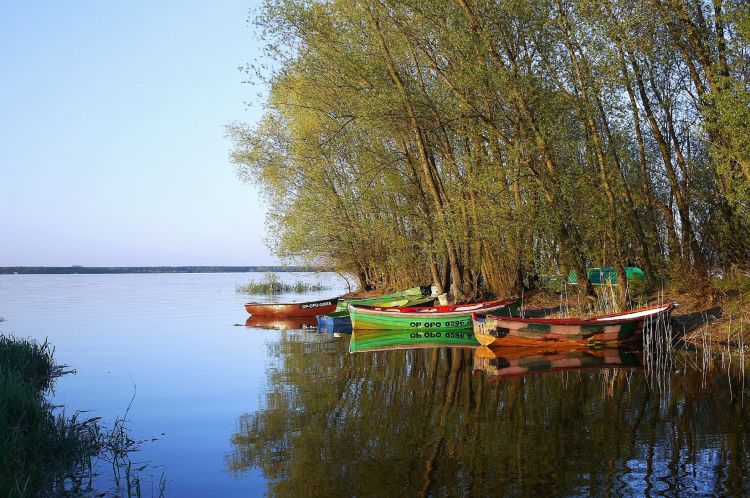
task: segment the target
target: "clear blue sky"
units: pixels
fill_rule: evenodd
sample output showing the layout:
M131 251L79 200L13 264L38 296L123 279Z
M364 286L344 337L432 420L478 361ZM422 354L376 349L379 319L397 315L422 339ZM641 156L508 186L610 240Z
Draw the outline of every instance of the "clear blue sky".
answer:
M261 48L246 21L260 0L187 1L42 1L2 1L0 13L0 265L229 265L266 264L276 262L263 244L265 210L256 189L237 180L228 156L231 144L225 137L224 125L236 120L254 123L262 111L254 87L242 83L246 76L236 68L257 58Z

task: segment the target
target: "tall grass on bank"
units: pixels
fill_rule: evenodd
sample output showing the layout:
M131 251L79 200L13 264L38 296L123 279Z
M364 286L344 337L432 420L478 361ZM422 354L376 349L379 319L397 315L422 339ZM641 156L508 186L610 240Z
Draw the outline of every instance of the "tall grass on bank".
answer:
M43 394L49 387L55 370L52 358L53 350L46 341L41 344L28 340L0 336L0 456L0 489L6 489L8 496L33 496L60 491L60 487L68 476L79 474L86 467L89 455L96 453L96 442L91 433L92 426L95 422L91 420L79 420L75 416L68 420L53 415L52 406L44 399Z
M320 283L314 283L314 284L298 281L292 284L282 283L275 273L266 273L262 281L258 282L252 281L246 284L235 284L235 289L237 293L258 294L302 293L317 292L330 289L331 288Z
M0 374L4 377L9 374L15 372L26 382L30 383L39 390L47 390L56 370L53 363L53 355L54 351L47 341L41 344L27 339L13 338L0 334Z
M708 317L704 317L704 325L680 339L685 344L691 343L697 346L698 350L693 367L702 371L704 386L707 381L707 372L718 368L726 372L731 390L732 386L732 378L738 379L740 383L740 391L744 398L745 386L745 374L748 361L748 349L747 342L748 328L743 317L735 321L730 314L728 326L723 337L712 330L713 325Z
M69 418L63 413L55 414L55 407L44 398L55 377L65 372L53 362L53 348L46 341L40 344L35 341L0 335L0 488L9 497L77 495L91 490L92 481L95 476L95 464L98 459L108 460L108 456L117 452L121 464L130 468L130 462L123 463L129 453L138 449L138 443L127 436L119 422L112 431L102 430L99 417L82 417L80 411ZM135 489L140 497L140 477L133 471L124 487L129 491ZM163 477L158 492L163 495Z

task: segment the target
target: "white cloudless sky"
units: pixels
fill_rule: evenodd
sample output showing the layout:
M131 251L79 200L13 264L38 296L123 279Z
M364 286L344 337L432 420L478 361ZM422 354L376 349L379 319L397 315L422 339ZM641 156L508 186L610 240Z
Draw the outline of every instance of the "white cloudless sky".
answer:
M0 3L0 266L33 265L240 265L269 264L277 262L263 244L265 208L256 189L236 179L234 166L227 160L231 146L223 126L233 121L256 122L262 109L254 87L241 83L247 77L237 69L260 55L260 45L247 21L260 0L84 1L5 1Z

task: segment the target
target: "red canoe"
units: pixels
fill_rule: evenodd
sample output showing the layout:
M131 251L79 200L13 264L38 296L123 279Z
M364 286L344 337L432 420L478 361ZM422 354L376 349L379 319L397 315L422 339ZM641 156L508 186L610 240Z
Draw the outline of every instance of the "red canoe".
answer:
M298 303L248 303L244 306L249 314L256 316L289 317L312 316L326 314L334 312L337 306L338 298L333 298L324 300Z

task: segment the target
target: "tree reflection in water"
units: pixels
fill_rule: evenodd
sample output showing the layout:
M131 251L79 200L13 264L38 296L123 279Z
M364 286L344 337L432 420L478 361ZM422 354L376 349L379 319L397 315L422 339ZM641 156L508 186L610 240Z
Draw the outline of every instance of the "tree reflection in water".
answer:
M680 494L748 495L745 473L750 470L747 428L749 400L745 400L735 379L731 391L726 373L687 370L671 373L666 389L652 389L642 370L612 368L603 362L600 370L588 362L584 371L570 368L544 375L516 375L512 379L494 378L488 355L475 354L472 349L450 348L347 353L348 341L314 334L288 333L268 348L277 365L269 370L264 408L239 417L226 467L238 477L249 468L259 468L267 478L270 495L292 496L606 495ZM496 366L509 362L506 355Z

